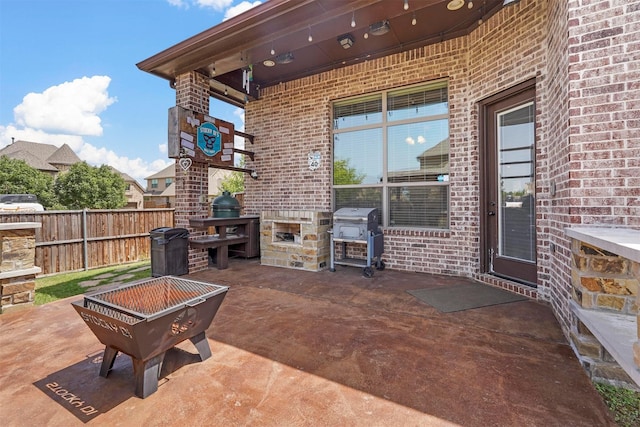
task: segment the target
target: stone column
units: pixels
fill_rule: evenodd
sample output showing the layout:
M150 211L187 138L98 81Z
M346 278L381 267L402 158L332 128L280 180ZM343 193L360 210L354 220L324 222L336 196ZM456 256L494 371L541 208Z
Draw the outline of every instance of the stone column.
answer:
M208 165L201 163L193 162L190 168L185 173L176 161L175 198L176 202L174 218L176 227L188 229L192 237L205 235L205 230L195 230L189 226L189 218L203 218L208 216L208 204L206 198L200 199L203 181L208 193ZM176 79L176 105L204 114L209 114L209 85L207 77L194 71L180 75ZM206 249L193 249L189 247L189 272L193 273L208 268L208 254Z
M35 276L42 271L35 264L35 229L40 228L42 224L33 222L24 222L20 223L0 223L0 292L1 298L0 313L10 310L26 307L33 305L35 294Z

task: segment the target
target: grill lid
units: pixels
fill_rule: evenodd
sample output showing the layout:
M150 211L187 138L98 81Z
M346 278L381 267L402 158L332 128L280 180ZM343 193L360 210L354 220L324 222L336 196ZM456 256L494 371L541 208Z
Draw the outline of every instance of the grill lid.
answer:
M227 291L228 287L190 280L181 279L171 276L164 276L157 278L123 286L116 289L85 296L85 303L92 302L111 307L123 312L149 320L156 318L166 313L187 305L194 305L211 296Z
M352 221L373 222L377 223L378 219L378 212L377 208L342 208L334 212L333 218L334 222L337 221Z

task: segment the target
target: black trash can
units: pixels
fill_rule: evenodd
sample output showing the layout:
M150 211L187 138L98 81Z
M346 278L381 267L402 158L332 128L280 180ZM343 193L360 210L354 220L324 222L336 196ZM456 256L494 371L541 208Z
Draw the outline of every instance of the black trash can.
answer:
M167 276L168 275L176 276L188 274L188 239L189 233L187 229L179 228L162 227L154 229L150 231L151 245L151 273L153 277Z

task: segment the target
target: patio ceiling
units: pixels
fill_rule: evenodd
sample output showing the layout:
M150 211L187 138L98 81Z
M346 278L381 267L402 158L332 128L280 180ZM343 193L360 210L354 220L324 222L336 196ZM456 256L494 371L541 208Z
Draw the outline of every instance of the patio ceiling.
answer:
M258 89L399 52L457 37L467 34L503 6L503 0L444 0L406 0L409 8L404 8L405 0L269 0L254 8L175 45L137 64L140 69L173 82L178 75L196 70L210 77L210 95L241 107L246 101L258 98ZM372 26L386 21L389 25L389 31L381 35L373 35ZM252 78L249 94L243 87L243 74L252 65ZM338 38L348 34L353 42L350 48L344 49ZM290 56L291 62L283 63L286 56Z

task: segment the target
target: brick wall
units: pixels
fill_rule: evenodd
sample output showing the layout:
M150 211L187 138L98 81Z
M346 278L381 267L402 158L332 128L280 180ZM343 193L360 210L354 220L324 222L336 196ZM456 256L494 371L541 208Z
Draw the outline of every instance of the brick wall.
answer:
M248 103L245 110L246 131L255 136L255 162L248 162L248 167L259 171L261 179L247 182L245 206L253 214L263 210L298 209L331 211L331 102L336 99L448 77L450 108L450 152L451 226L449 231L425 231L396 228L385 230L385 262L388 268L434 273L472 275L479 270L479 157L476 101L527 79L541 75L544 68L545 2L524 1L517 5L504 9L482 24L469 36L455 39L262 89L260 100ZM322 154L322 164L317 171L309 171L307 163L307 154L311 149Z
M208 165L201 163L193 162L190 168L185 173L176 161L175 217L174 217L175 227L188 229L192 237L203 236L207 230L195 230L189 226L189 218L203 218L208 216L208 203L205 198L204 202L200 200L200 194L208 194ZM175 83L176 95L176 105L209 115L209 106L208 81L206 77L196 72L192 72L178 76ZM208 268L208 253L206 249L197 249L189 248L189 272L191 273Z
M570 170L571 205L570 212L571 224L607 224L640 227L640 2L628 0L614 1L569 1L569 52Z
M546 165L539 169L539 181L541 193L538 197L537 213L539 218L538 232L543 241L538 245L539 275L547 284L541 298L550 302L565 333L570 329L570 312L571 286L569 278L571 274L571 258L570 241L565 235L564 229L569 223L570 190L569 185L569 104L568 93L569 79L567 74L568 64L567 50L568 46L567 34L568 30L568 3L563 1L549 3L547 11L545 49L547 53L546 69L542 79L545 89L541 95L544 108L540 112L539 149L544 152Z

